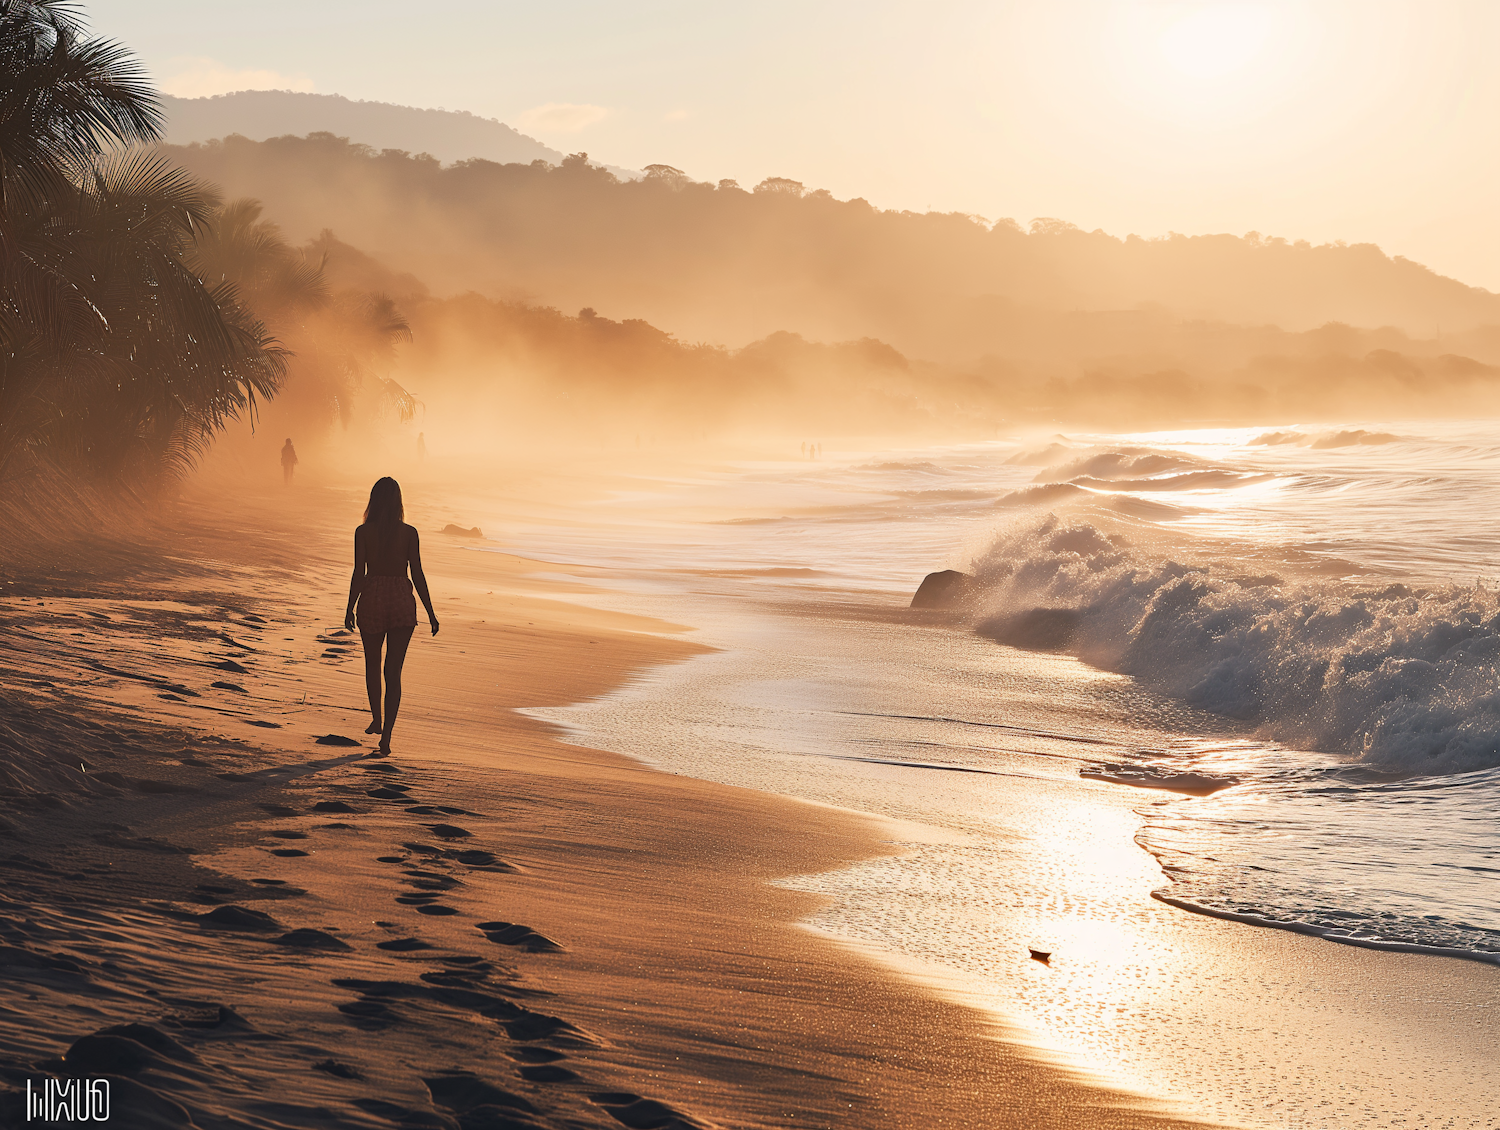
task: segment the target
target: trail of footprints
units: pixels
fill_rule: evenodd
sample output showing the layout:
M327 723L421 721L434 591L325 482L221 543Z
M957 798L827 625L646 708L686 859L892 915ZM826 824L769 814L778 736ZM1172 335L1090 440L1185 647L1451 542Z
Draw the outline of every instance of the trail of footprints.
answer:
M368 1033L422 1021L424 1012L434 1007L473 1014L496 1023L516 1045L508 1050L518 1077L526 1083L565 1087L631 1130L714 1130L711 1123L635 1093L588 1090L586 1080L566 1064L568 1050L599 1046L602 1041L565 1020L517 1002L552 994L515 985L513 972L480 955L441 952L446 948L413 936L383 940L374 945L395 960L426 965L416 981L338 977L331 982L356 998L335 1006L349 1024ZM204 1004L202 1014L166 1017L160 1027L138 1023L111 1026L77 1040L61 1060L36 1065L38 1069L64 1075L102 1074L131 1076L153 1067L177 1072L202 1061L173 1035L257 1033L251 1023L227 1006ZM454 1068L422 1078L434 1105L449 1114L460 1130L541 1130L588 1125L546 1110L469 1070ZM400 844L401 853L376 857L377 862L400 868L402 891L394 897L396 905L430 917L459 915L442 897L466 884L447 870L456 864L470 871L513 874L517 869L490 852L470 846L439 846L414 840ZM220 904L203 913L179 915L205 930L262 936L268 944L308 953L339 954L354 948L329 931L307 928L287 929L269 913L221 900L236 889L207 883L198 887L198 902ZM561 952L558 942L522 924L485 920L474 925L489 943L528 953ZM365 1094L349 1101L366 1113L404 1126L436 1125L429 1114ZM376 801L410 802L411 787L392 780L401 771L387 764L364 767L378 778L365 795ZM330 1057L310 1067L334 1078L365 1081L360 1067ZM449 822L421 824L446 845L464 845L473 834ZM473 815L457 808L417 804L404 809L418 817ZM307 893L282 879L260 878L248 881L289 897ZM343 801L320 801L311 806L311 813L356 813L360 810ZM282 843L308 839L308 832L275 828L264 834ZM308 856L305 849L268 848L271 857L286 859ZM271 817L293 817L301 813L285 806L262 805ZM317 827L333 830L353 826L334 822ZM382 920L377 925L391 930L398 924Z

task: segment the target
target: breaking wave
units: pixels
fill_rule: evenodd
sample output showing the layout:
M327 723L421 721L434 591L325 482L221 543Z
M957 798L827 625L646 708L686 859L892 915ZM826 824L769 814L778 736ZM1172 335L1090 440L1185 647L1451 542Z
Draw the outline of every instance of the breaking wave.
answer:
M1061 647L1102 668L1124 673L1206 710L1250 722L1282 744L1350 756L1371 769L1406 775L1459 773L1500 766L1500 689L1496 685L1500 653L1500 602L1489 590L1452 587L1422 591L1399 585L1367 590L1333 582L1283 582L1277 577L1250 576L1231 562L1186 562L1155 552L1097 524L1050 515L1010 527L975 563L982 634L1021 646Z
M1073 460L1060 466L1051 467L1035 476L1034 482L1052 482L1082 478L1097 480L1136 479L1172 472L1201 469L1207 466L1203 461L1176 453L1163 452L1147 448L1124 448L1097 452Z

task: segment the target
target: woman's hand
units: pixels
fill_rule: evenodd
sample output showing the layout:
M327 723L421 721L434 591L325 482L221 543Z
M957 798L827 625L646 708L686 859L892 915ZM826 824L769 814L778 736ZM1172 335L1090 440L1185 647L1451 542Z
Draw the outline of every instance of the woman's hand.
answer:
M440 626L438 620L434 617L430 617L431 633L433 636L437 636Z
M346 612L344 623L345 629L351 632L355 630L355 611L351 606Z

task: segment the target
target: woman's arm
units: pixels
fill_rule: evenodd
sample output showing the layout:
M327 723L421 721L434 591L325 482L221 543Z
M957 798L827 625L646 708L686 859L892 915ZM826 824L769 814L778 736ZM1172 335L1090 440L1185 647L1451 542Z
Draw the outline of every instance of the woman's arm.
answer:
M351 578L344 625L346 629L352 631L355 627L355 604L359 593L360 583L367 569L367 556L363 525L355 530L354 557L354 566Z
M439 622L434 611L420 557L419 535L416 529L412 526L409 557L409 566L413 585L427 612L430 622L432 635L437 635L439 628Z

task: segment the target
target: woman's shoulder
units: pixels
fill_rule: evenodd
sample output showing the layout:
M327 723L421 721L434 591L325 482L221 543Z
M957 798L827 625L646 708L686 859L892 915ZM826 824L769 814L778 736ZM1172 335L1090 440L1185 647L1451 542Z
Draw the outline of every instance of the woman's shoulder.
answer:
M402 532L409 537L414 538L418 536L418 531L416 527L408 523L402 522Z

